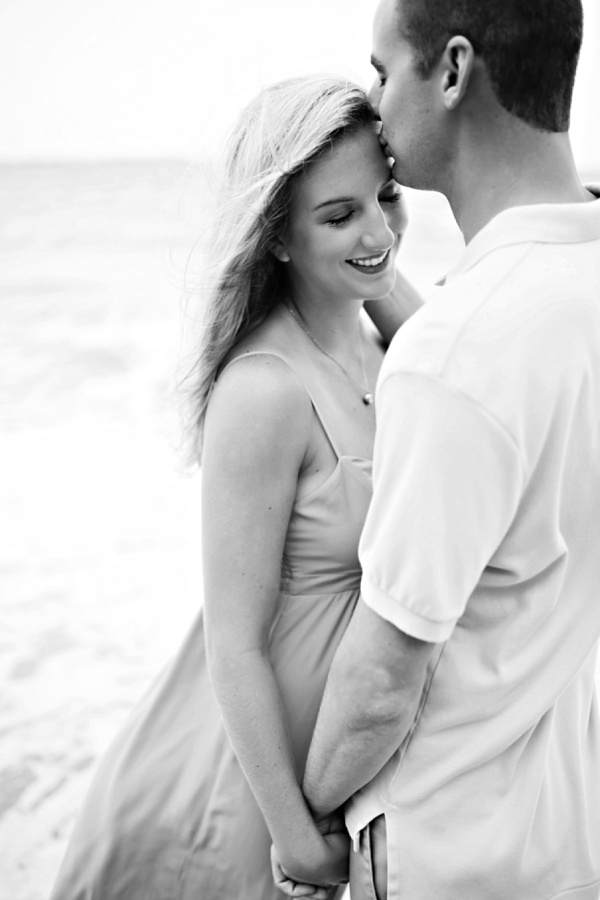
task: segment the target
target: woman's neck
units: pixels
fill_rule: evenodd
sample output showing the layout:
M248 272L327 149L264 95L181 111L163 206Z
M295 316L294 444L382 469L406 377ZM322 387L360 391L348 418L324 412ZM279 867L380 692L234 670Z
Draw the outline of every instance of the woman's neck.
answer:
M347 300L339 301L317 300L293 295L287 298L284 302L299 319L301 324L312 339L330 354L354 360L359 350L360 332L360 313L363 305L362 300Z

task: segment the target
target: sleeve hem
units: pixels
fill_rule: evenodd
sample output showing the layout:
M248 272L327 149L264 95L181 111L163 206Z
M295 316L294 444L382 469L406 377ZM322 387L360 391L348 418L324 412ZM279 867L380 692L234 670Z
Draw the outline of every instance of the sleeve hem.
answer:
M432 643L443 643L450 637L456 624L456 620L444 621L435 621L427 618L401 605L397 600L390 597L363 577L361 588L361 594L364 601L369 608L400 630L411 636L420 640Z

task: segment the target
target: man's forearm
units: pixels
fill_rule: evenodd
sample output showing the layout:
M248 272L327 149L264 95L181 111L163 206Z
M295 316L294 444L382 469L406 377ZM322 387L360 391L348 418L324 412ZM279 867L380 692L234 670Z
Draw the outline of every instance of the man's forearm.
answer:
M412 711L405 716L399 716L397 720L377 722L375 716L369 721L359 721L362 710L341 704L336 677L328 689L312 742L303 780L303 791L316 819L322 818L343 805L347 799L375 777L399 747L412 722Z
M421 642L404 635L378 616L361 602L335 656L320 710L306 766L303 787L306 798L317 819L342 806L349 797L375 777L399 747L413 724L425 680L426 666L435 645Z

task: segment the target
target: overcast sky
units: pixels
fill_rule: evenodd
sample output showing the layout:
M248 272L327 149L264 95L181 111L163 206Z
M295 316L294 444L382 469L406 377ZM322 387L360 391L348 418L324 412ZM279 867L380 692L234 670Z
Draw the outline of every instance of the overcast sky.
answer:
M339 71L367 84L372 76L369 64L371 21L378 0L0 0L0 160L178 156L191 157L213 150L240 106L264 83L290 74L319 70ZM573 110L572 135L579 168L600 172L600 0L585 0L586 32Z

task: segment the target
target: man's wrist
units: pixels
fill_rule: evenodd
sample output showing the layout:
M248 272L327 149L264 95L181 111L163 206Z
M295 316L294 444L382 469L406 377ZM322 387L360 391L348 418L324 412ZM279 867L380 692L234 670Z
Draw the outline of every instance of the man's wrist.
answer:
M343 807L316 820L316 825L321 834L324 835L340 832L346 832L345 817Z
M319 822L330 817L338 811L337 807L323 803L323 797L318 798L318 793L311 790L310 782L305 779L302 785L302 789L307 806L315 822ZM338 808L341 811L343 807Z

